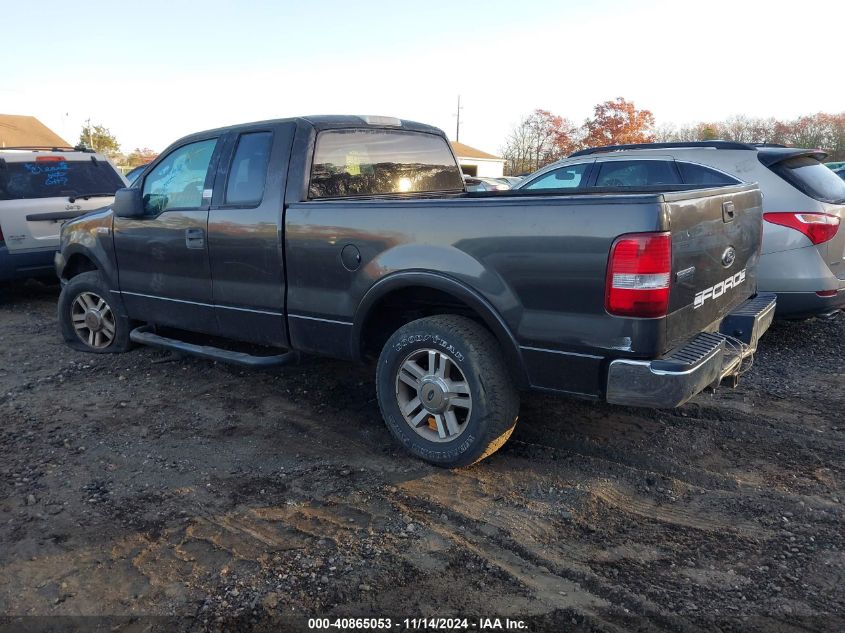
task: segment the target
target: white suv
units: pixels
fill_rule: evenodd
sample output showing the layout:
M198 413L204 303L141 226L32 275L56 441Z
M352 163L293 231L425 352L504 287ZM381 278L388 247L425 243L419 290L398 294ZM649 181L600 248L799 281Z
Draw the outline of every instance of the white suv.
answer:
M764 225L762 251L758 271L758 290L778 293L777 314L789 318L830 315L845 306L845 229L841 229L845 203L845 182L821 163L827 155L821 150L738 143L726 141L659 143L598 147L577 152L528 176L514 188L521 190L566 189L570 191L653 186L687 188L691 186L725 185L743 182L758 184L763 194Z
M77 150L70 148L0 148L0 282L30 277L50 277L55 275L53 259L59 244L59 232L63 222L92 210L111 204L116 190L125 187L127 183L107 157L88 150Z

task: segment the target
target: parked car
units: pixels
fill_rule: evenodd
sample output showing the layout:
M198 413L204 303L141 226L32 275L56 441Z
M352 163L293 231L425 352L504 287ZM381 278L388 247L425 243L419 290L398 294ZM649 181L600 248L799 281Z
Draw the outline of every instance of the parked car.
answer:
M146 164L135 167L126 173L124 177L129 184L131 186L149 164Z
M838 170L844 168L845 168L845 161L839 161L837 162L829 162L825 163L825 166L833 170Z
M756 294L756 272L761 232L761 198L757 186L741 185L697 190L678 185L593 196L504 191L466 195L459 167L445 135L438 128L387 117L317 116L251 123L194 134L176 142L151 164L134 187L120 190L112 207L65 224L55 266L63 284L58 311L62 337L73 348L96 353L123 352L136 342L253 367L294 363L300 352L353 360L376 359L376 394L385 421L398 442L420 458L448 467L470 464L495 452L509 438L517 419L520 387L630 405L674 407L725 377L733 378L771 322L775 296ZM231 351L190 338L199 333L270 347L270 355Z
M53 260L59 244L59 233L62 222L112 202L115 191L125 186L126 182L111 162L103 155L79 148L0 148L0 281L28 278L55 277Z
M841 167L843 168L836 169L835 168L834 173L844 180L845 180L845 167Z
M509 188L512 188L522 181L522 177L514 176L503 176L501 177L497 177L493 179L504 184L508 185Z
M720 141L682 143L659 143L602 147L584 150L544 168L525 179L516 188L522 190L557 189L588 191L604 187L633 187L678 185L729 185L741 182L758 183L763 193L764 226L762 252L758 274L760 291L778 293L778 315L787 318L832 315L845 306L845 230L840 229L845 208L845 184L821 163L826 155L819 150L748 144Z
M495 178L486 177L464 176L464 181L466 186L466 190L471 192L478 191L502 191L510 189L510 185Z

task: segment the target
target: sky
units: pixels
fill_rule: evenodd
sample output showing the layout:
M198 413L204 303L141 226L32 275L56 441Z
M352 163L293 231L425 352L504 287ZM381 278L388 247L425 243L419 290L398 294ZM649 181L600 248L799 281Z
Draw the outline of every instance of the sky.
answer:
M382 114L440 126L454 141L456 101L461 94L461 142L498 154L510 129L535 108L544 108L580 124L598 103L621 96L653 112L659 125L718 120L736 115L788 118L821 111L845 112L842 41L845 1L821 0L794 2L744 0L695 2L646 0L500 1L351 2L221 1L147 0L141 3L0 0L5 55L0 84L0 113L34 115L73 144L85 120L106 126L117 138L124 153L143 146L159 151L185 134L229 124L307 114Z

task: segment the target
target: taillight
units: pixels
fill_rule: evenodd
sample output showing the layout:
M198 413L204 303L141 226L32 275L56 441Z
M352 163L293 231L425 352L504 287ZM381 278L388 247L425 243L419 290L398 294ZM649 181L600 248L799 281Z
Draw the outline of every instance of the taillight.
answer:
M820 244L833 238L837 233L840 222L839 218L833 215L821 213L772 212L763 214L764 219L768 222L797 230L809 238L813 244Z
M668 311L671 271L671 238L669 232L654 233L627 234L616 239L611 248L606 281L606 297L605 306L608 313L619 316L650 318L665 316Z
M62 156L36 156L36 162L64 162L66 159Z

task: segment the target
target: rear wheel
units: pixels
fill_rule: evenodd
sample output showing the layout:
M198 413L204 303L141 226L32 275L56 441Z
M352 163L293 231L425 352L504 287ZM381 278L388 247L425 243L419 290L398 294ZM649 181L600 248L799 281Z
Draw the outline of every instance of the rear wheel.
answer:
M468 318L455 315L441 315L418 320L401 327L388 341L381 352L377 372L378 399L383 416L393 435L413 454L435 465L453 467L469 465L490 455L503 445L514 429L519 407L518 393L507 370L496 340L485 328Z
M130 325L129 319L120 315L114 310L110 292L97 271L90 271L73 277L62 290L58 305L58 316L62 335L68 345L81 351L96 353L117 353L125 351L130 347L129 335Z

